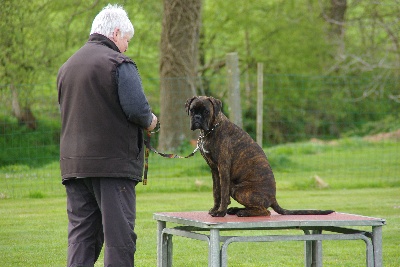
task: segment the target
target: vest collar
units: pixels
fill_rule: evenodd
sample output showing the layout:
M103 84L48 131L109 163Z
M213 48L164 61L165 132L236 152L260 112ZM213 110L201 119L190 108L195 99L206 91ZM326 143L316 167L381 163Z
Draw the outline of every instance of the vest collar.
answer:
M100 34L94 33L90 35L89 38L88 42L96 42L101 43L101 44L106 46L118 52L120 52L120 51L113 41L108 38L105 36Z

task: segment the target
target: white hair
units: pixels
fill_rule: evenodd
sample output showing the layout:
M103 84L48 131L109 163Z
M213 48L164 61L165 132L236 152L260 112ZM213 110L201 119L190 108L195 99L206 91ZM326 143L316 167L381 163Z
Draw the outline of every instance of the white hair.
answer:
M120 30L122 38L126 35L130 38L132 38L134 34L134 28L131 22L128 17L127 13L122 6L109 4L102 9L93 21L91 30L90 34L97 33L105 36L109 38L113 37L113 33L116 27Z

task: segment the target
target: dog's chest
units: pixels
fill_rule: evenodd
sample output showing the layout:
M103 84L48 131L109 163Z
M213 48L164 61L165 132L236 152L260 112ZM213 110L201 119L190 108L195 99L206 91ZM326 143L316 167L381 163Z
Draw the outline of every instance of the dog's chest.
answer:
M199 141L198 145L201 154L206 161L208 165L212 168L216 168L218 163L218 161L216 155L217 155L215 145L212 141L207 139L202 139L204 140Z
M210 151L206 148L209 146L209 142L204 138L200 138L198 142L198 146L200 150L200 151L204 158L205 153L206 154L210 154Z

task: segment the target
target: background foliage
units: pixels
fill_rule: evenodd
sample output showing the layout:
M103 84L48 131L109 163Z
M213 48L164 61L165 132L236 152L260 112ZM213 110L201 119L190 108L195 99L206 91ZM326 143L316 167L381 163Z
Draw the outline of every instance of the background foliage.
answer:
M199 39L198 78L198 92L214 96L227 103L225 57L228 52L239 52L244 129L255 138L256 62L264 62L264 145L307 140L311 138L328 139L396 130L399 126L400 78L399 22L400 0L362 1L337 1L321 0L317 1L249 0L238 5L233 1L208 1L203 2L201 32ZM55 81L59 66L75 51L86 42L93 18L108 2L102 0L82 1L41 0L23 1L2 0L0 27L4 37L0 39L0 138L3 154L0 160L1 165L13 164L25 158L33 163L56 158L59 129L58 111ZM159 46L161 33L162 3L158 0L137 1L120 1L127 11L135 27L135 34L127 54L138 63L147 96L156 114L160 112ZM22 111L31 111L37 123L36 129L25 128L16 115L18 105ZM335 21L330 16L333 9L332 3L347 3L343 21ZM37 147L43 147L47 156L33 156ZM173 112L183 111L183 103L177 103ZM333 27L339 27L341 34L334 36ZM188 144L190 140L186 140L183 145ZM224 112L228 110L224 103Z
M222 78L225 74L225 54L238 51L242 76L241 86L244 98L244 121L249 120L251 125L254 116L255 80L250 77L256 73L256 62L264 62L264 73L271 75L294 73L298 75L321 75L350 76L350 83L343 77L331 84L316 84L324 87L324 95L338 102L329 106L328 114L323 116L339 121L343 115L343 103L349 99L358 101L357 106L369 107L372 100L379 98L390 99L390 108L399 104L400 54L400 25L399 21L400 5L399 0L363 1L338 1L320 0L316 1L250 0L238 5L230 1L204 1L203 5L201 31L199 38L198 74L203 80L198 91L226 100L226 85L214 82L216 76ZM87 40L93 18L109 1L96 0L88 1L76 0L64 2L59 0L23 1L2 0L0 28L5 37L0 40L0 82L3 86L0 90L8 90L10 86L19 86L19 102L21 106L30 108L34 99L35 84L53 83L60 65ZM118 1L126 8L135 28L135 34L127 54L137 62L149 100L155 112L159 112L159 63L162 9L162 3L158 0L137 1ZM276 101L268 103L268 109L285 110L285 105L308 102L314 104L304 108L314 109L321 96L313 93L316 89L305 82L298 83L293 75L287 82L294 89L289 91L292 102ZM330 16L333 2L345 2L347 6L344 22L334 21ZM344 29L339 42L332 39L332 27L339 24ZM304 119L314 123L313 128L318 128L318 118L310 116ZM288 114L278 116L287 122L298 120ZM365 117L361 121L367 121L372 118ZM250 127L246 127L249 132L254 130ZM281 99L287 97L278 93ZM38 111L32 115L40 116ZM278 85L270 84L272 88Z

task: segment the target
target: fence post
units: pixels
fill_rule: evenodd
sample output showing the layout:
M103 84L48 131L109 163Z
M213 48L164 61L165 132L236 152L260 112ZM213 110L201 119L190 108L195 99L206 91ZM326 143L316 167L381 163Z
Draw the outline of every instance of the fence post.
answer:
M263 128L263 63L257 63L257 114L256 137L256 141L262 148Z
M229 117L231 121L237 125L242 128L243 127L242 118L241 100L240 95L240 76L239 71L238 56L236 52L226 54L227 78L228 89L229 113Z

